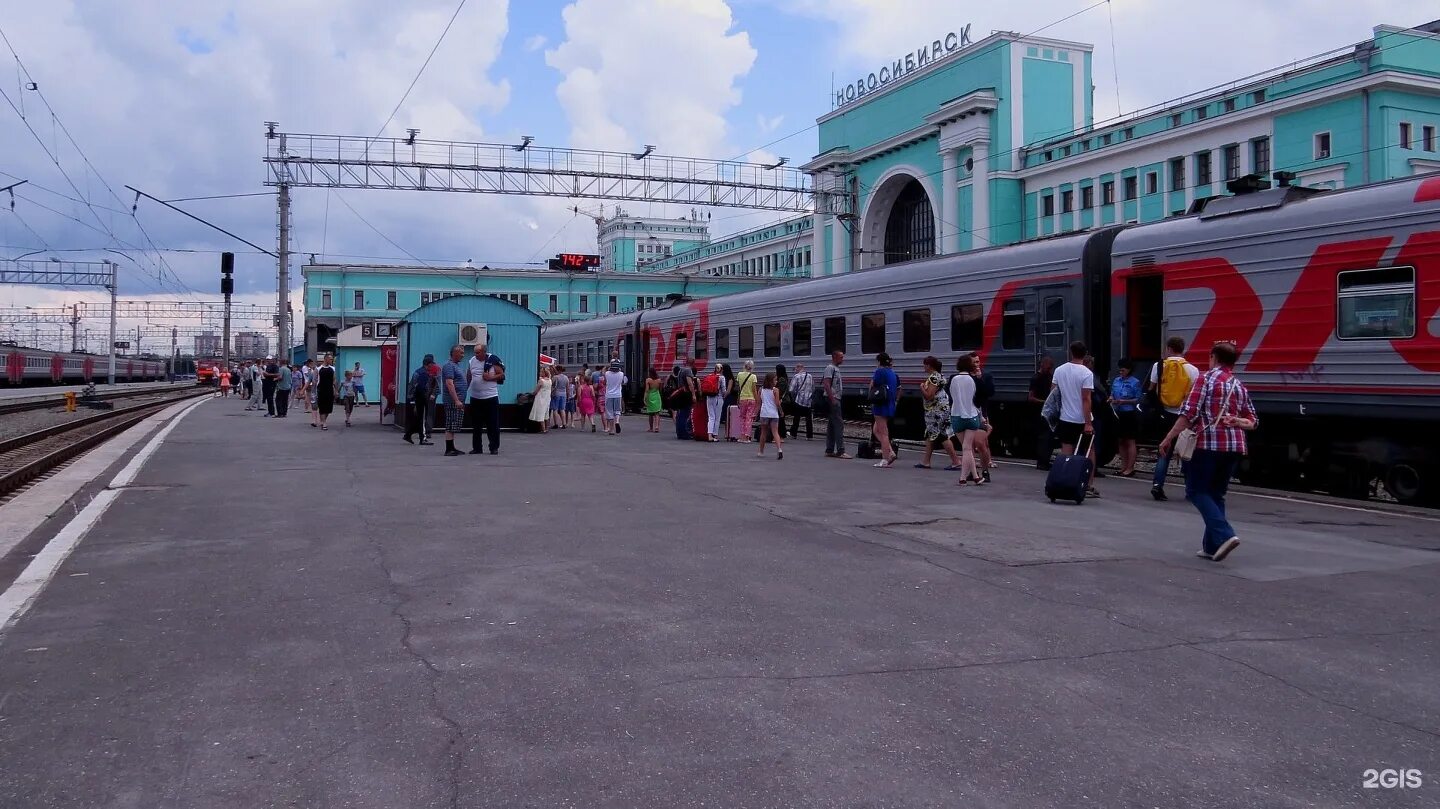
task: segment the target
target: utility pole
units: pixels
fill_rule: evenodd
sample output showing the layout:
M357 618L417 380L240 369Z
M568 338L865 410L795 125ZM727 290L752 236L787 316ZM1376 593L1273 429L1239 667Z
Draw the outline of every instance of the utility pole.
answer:
M286 361L292 360L291 351L291 338L289 332L289 295L290 221L290 190L288 184L280 184L277 196L279 221L278 232L278 280L277 333L278 343L276 355L285 357Z
M175 363L178 352L178 329L172 326L171 330L172 344L172 348L170 356L169 369L169 380L173 382L175 375Z
M221 289L224 304L223 315L222 356L224 367L228 368L231 360L231 339L230 335L231 323L231 298L233 291L233 283L234 253L224 251L221 255Z
M137 325L135 328L135 340L132 348L134 355L138 356L141 352L140 339L141 341L141 327Z
M78 350L78 327L79 323L78 304L71 304L71 326L72 332L71 349L71 353L76 353Z
M110 301L108 363L107 384L115 385L116 363L117 323L118 262L109 261L110 269L110 281L109 285Z

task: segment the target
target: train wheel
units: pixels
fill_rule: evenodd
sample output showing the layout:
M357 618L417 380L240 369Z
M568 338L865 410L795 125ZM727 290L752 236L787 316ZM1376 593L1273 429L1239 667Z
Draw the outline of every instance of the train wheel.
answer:
M1397 463L1385 470L1383 481L1385 489L1401 504L1420 504L1426 501L1427 488L1425 478L1420 469L1407 463Z

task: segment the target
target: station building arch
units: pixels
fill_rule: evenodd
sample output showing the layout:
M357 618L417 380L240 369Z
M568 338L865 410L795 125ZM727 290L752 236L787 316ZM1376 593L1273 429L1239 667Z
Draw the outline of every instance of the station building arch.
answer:
M938 217L940 208L931 176L913 165L903 164L891 167L876 180L873 191L865 201L865 211L861 219L858 269L867 269L935 255L938 251L939 223Z

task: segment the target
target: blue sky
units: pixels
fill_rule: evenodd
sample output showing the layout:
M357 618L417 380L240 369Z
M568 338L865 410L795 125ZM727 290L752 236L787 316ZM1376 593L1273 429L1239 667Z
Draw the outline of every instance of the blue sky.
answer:
M1365 38L1376 23L1422 23L1413 3L1382 0L1208 0L1203 16L1178 0L1033 0L970 6L947 0L468 0L451 31L384 133L398 137L413 125L427 138L512 142L527 133L546 145L627 149L654 142L666 153L730 159L789 133L800 133L751 156L805 162L816 149L815 118L828 110L832 74L851 75L945 32L971 24L976 41L995 28L1095 43L1097 113L1103 116L1157 102ZM93 0L5 3L0 23L27 71L24 77L1 49L0 86L14 88L28 75L41 90L17 92L35 136L8 105L0 105L0 179L28 178L13 212L0 210L0 256L39 249L70 258L100 258L107 247L132 257L121 285L135 295L214 298L216 252L237 249L239 289L259 302L274 294L274 260L147 202L131 217L127 183L166 199L262 192L263 120L279 120L282 131L370 135L385 121L456 7L457 0L151 0L132 4ZM573 200L308 189L295 194L296 248L338 261L491 263L535 261L560 250L593 250L594 225L568 211ZM274 245L274 198L255 196L181 203L261 245ZM0 287L0 304L57 303L83 296L75 291ZM714 211L718 231L771 221L774 215ZM1235 42L1235 19L1255 34L1216 58L1216 42ZM58 128L61 123L76 138L77 150Z

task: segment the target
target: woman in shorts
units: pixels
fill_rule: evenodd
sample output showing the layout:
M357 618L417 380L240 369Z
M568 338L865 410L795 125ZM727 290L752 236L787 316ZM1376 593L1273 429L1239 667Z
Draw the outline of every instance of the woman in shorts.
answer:
M1133 362L1128 358L1122 358L1118 364L1118 372L1111 384L1108 401L1115 412L1120 470L1117 474L1121 477L1134 477L1137 451L1136 441L1139 429L1139 412L1138 407L1142 393L1140 380L1133 375Z
M961 460L959 465L962 476L957 485L982 485L986 482L977 464L976 437L983 428L979 407L975 402L976 383L974 359L968 355L958 358L956 365L957 374L950 381L948 390L951 402L951 425L952 431L961 445Z

